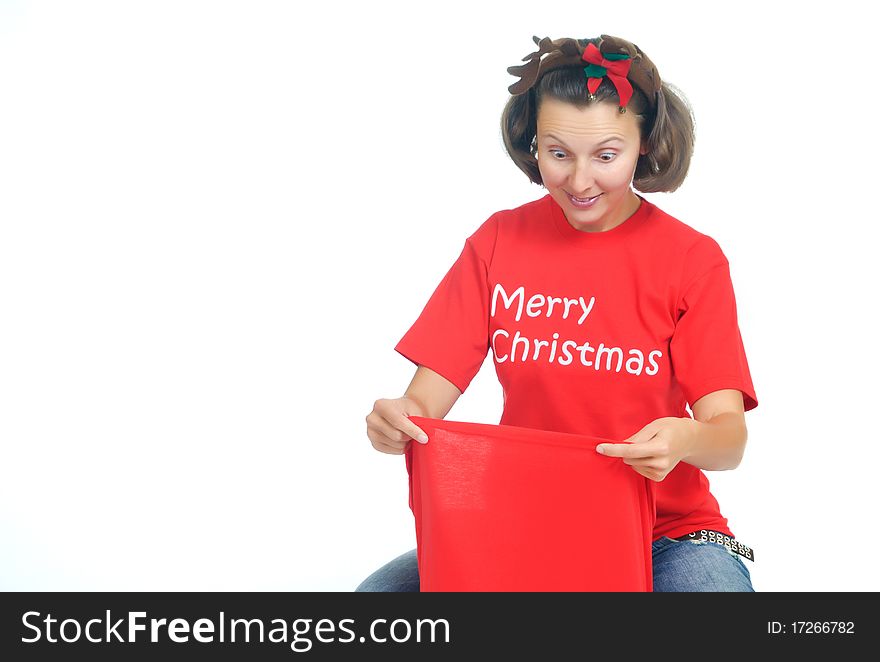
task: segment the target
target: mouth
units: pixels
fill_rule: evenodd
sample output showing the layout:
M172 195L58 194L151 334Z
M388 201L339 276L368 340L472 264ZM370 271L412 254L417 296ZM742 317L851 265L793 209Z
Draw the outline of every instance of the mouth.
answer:
M580 208L588 208L594 205L595 203L602 194L599 194L595 196L586 198L578 198L570 194L567 194L573 206Z

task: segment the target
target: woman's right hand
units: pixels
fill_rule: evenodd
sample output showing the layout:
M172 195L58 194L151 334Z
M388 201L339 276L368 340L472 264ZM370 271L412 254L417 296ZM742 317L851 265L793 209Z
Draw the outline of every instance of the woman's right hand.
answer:
M411 398L405 396L397 399L380 399L375 401L373 409L366 418L367 426L367 435L376 450L384 453L400 455L404 453L409 443L414 439L423 443L427 443L427 437L424 432L409 420L408 416L426 416L421 406Z

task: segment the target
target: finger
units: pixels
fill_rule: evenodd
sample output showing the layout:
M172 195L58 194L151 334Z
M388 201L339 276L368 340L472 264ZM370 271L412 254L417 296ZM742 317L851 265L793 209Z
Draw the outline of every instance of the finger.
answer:
M374 449L380 452L388 454L399 455L404 454L410 442L406 442L403 446L390 444L379 441L373 441L373 445Z
M406 445L410 441L396 441L389 438L379 431L375 425L367 431L367 435L373 447L380 452L392 453L396 454L401 453Z
M406 414L401 414L392 421L395 426L411 438L421 443L428 443L428 437L426 433L413 423L411 422Z
M631 443L643 443L653 438L662 426L660 425L658 420L655 420L645 426L626 440L624 441Z
M640 475L653 481L662 481L668 472L662 470L657 467L650 461L642 459L622 459L622 462Z
M665 476L665 474L655 469L643 467L633 467L635 471L644 477L652 481L657 482L662 481Z
M675 466L658 457L645 458L623 459L623 463L628 465L639 473L652 480L658 481L663 479Z
M405 442L415 439L424 444L427 440L427 435L403 414L391 413L386 413L387 418L381 418L376 422L375 427L380 434L387 438L389 442L393 443L399 446ZM424 441L418 436L423 435Z
M603 443L596 446L597 453L611 457L616 457L630 459L645 458L653 456L652 450L644 444L622 443Z
M394 454L402 454L407 450L411 441L409 438L399 440L389 438L377 430L375 426L368 431L368 437L375 450L385 453Z

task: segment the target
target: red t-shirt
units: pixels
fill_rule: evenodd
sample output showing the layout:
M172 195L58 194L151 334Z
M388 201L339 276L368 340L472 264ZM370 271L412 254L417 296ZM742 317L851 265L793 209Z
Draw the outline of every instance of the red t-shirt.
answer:
M685 406L718 389L740 389L747 411L758 406L737 321L735 300L727 259L716 242L642 199L639 209L621 225L604 232L582 232L572 227L550 194L516 208L494 213L466 240L462 252L434 291L417 320L394 347L401 355L442 375L464 392L491 349L505 401L499 424L584 435L623 441L657 417L689 417ZM655 539L665 535L675 537L704 528L732 535L702 471L682 461L657 487Z
M410 478L410 505L415 518L420 586L421 591L652 591L651 537L655 514L654 495L656 484L633 471L618 458L604 457L594 450L605 439L512 426L451 421L413 416L409 418L429 436L428 444L410 443L405 457Z

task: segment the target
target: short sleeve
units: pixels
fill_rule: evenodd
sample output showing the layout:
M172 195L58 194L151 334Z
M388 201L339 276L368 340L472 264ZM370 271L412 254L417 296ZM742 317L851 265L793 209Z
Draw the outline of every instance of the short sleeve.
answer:
M674 374L690 406L705 395L721 389L734 389L742 391L745 411L751 410L758 405L738 323L735 297L727 259L716 242L706 235L689 251L683 273L677 312L677 320L670 346L670 353Z
M467 239L460 255L436 288L416 321L393 349L415 364L425 366L440 374L464 392L481 367L489 348L489 304L488 271L497 233L497 224L494 215L485 222Z

